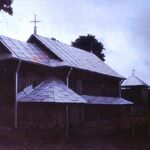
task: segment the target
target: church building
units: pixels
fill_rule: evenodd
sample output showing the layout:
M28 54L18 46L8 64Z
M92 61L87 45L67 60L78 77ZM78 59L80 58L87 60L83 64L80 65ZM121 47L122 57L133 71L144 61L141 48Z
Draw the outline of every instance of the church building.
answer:
M114 115L109 109L103 109L101 106L111 107L114 111L123 106L133 106L133 103L125 99L120 97L120 84L125 78L119 74L106 64L99 59L96 55L60 42L33 33L26 42L24 42L0 35L0 110L0 126L6 126L18 128L48 128L63 127L65 126L68 131L69 126L78 123L82 123L91 119L104 119L105 115ZM115 115L120 114L116 112Z

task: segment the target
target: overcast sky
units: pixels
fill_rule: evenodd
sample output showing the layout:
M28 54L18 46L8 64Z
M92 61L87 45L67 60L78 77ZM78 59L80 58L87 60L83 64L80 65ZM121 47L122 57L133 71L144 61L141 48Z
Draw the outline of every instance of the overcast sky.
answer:
M149 84L150 84L150 0L31 0L14 0L13 6L14 12L13 16L9 16L9 15L0 11L0 34L21 40L26 41L33 32L33 24L29 23L29 21L33 20L34 14L36 14L38 19L42 21L38 25L38 34L49 37L54 37L60 41L70 44L72 40L73 41L80 35L86 35L89 33L95 35L97 39L103 43L105 48L106 63L119 73L125 77L131 76L131 71L133 68L136 70L135 74L140 78Z

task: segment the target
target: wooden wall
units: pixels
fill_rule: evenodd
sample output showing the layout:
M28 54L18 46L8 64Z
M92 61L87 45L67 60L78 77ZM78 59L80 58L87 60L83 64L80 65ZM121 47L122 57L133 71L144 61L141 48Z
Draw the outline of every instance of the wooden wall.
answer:
M79 94L84 95L106 96L110 96L117 97L119 94L119 82L120 81L115 78L108 77L106 76L102 76L88 72L75 69L72 70L69 80L69 87ZM0 126L2 124L10 126L14 126L15 99L16 101L15 88L16 88L15 81L15 75L18 63L18 61L12 60L13 61L9 60L1 63L0 68L0 91L1 89L0 96ZM66 82L66 78L69 71L69 68L63 67L55 69L53 68L48 68L44 66L41 66L28 63L22 62L21 65L18 75L18 93L22 91L25 88L31 85L34 87L41 83L43 81L52 76L53 76L60 78L65 84ZM72 112L76 114L81 114L82 110L77 110L80 108L74 106L69 110ZM82 115L78 116L79 115L75 115L73 121L83 118L82 117ZM24 108L21 106L26 113L26 108ZM42 113L42 110L40 107L41 111ZM70 121L72 118L71 116Z
M121 114L120 115L121 109L121 107L116 105L117 106L113 105L115 106L109 105L88 105L90 106L86 106L85 109L85 119L86 121L90 121L105 120L109 120L119 118Z
M135 112L135 117L137 126L138 125L143 123L143 125L145 120L146 122L146 119L145 118L149 116L149 112L150 108L148 100L148 91L147 87L140 86L137 86L133 87L122 87L121 93L122 97L129 100L130 101L134 102Z
M119 95L119 84L120 80L116 78L113 78L108 76L104 76L81 70L75 69L73 69L69 77L69 87L77 93L81 95L85 95L102 96L118 97ZM61 68L48 68L40 66L33 65L26 63L22 63L19 72L19 79L18 83L19 88L18 92L20 92L25 88L28 86L33 85L33 87L37 86L39 84L43 81L52 76L56 77L60 79L66 84L66 79L69 72L70 68L63 67Z
M25 88L28 86L33 85L33 87L37 86L39 84L47 78L46 75L47 72L43 71L43 69L39 69L38 67L24 63L23 64L22 62L21 67L19 71L18 80L18 92L20 92Z
M9 127L14 125L14 114L15 96L15 78L16 62L9 61L4 62L6 61L0 63L0 126L2 126Z
M70 80L69 85L70 87L79 94L84 95L102 96L118 97L119 95L119 79L114 78L106 76L99 75L97 74L92 74L94 73L78 70L73 70L70 77L69 82Z
M66 106L65 104L61 104L43 103L18 103L18 127L21 128L41 128L45 129L52 128L65 128L66 122ZM82 106L74 105L68 105L69 109L69 113L68 111L69 117L69 126L81 123L83 118L82 117Z
M136 86L134 87L122 87L121 89L121 93L122 97L131 101L138 104L138 103L140 104L144 103L142 104L148 104L148 91L147 87L141 86Z

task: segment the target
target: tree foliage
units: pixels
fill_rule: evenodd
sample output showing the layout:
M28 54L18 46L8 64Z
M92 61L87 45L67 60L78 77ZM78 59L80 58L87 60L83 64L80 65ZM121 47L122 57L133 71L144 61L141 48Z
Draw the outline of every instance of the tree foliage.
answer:
M12 7L11 7L13 0L0 0L0 11L2 11L2 10L6 12L10 15L12 15L13 11Z
M82 49L86 51L91 52L93 53L103 61L105 61L105 56L103 52L104 48L105 49L102 43L97 40L94 35L88 34L87 36L83 36L83 35L78 37L74 42L71 42L71 45L78 48Z

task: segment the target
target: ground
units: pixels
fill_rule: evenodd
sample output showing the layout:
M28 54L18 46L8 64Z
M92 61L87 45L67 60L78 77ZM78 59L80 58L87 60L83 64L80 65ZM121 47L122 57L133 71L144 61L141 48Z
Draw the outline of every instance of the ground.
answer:
M106 150L149 150L150 148L150 129L147 125L142 127L136 128L135 133L136 133L134 137L131 134L130 130L126 129L115 130L111 131L94 130L86 131L87 129L82 130L82 128L78 130L79 132L74 131L73 130L71 135L70 136L69 140L66 140L64 135L61 133L57 133L58 131L57 130L49 131L27 130L21 131L23 130L7 129L1 129L0 132L0 150L54 150L101 150L99 149ZM56 133L58 134L53 134Z

